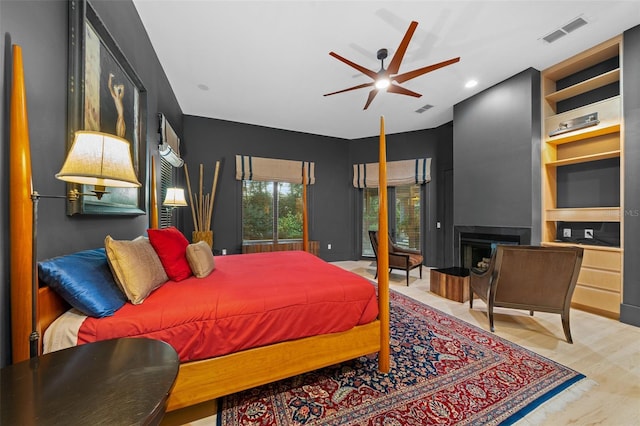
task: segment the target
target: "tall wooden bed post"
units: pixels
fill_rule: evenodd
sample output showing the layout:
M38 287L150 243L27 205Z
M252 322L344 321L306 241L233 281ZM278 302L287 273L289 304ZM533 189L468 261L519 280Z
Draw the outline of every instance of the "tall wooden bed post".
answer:
M29 358L33 330L34 319L37 309L36 299L32 297L34 290L33 286L35 270L33 268L34 245L33 236L33 203L31 196L33 191L32 180L26 93L21 46L13 45L13 77L10 106L10 151L9 155L10 167L10 268L11 290L12 352L12 361L15 363Z
M389 280L388 268L389 260L388 256L379 256L377 264L378 288L379 317L380 323L380 334L379 371L386 373L390 371L390 323ZM379 253L388 253L388 238L384 237L388 234L387 186L386 159L386 142L384 116L380 116L380 123L379 152L379 225L378 229L379 241Z
M157 197L158 196L157 192L156 173L155 158L152 154L151 161L151 169L150 178L151 182L150 199L150 222L149 227L156 230L159 226L158 208Z
M305 252L309 252L309 246L308 223L308 210L307 187L307 179L308 173L306 163L303 163L303 172L302 181L303 189L302 193L303 201L303 212L302 216L303 234L303 249Z

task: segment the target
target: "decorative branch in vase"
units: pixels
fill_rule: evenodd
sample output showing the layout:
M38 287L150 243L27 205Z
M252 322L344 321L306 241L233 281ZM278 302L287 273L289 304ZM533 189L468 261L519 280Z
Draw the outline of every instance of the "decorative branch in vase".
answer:
M192 192L188 169L186 162L184 165L185 174L194 228L192 235L192 242L205 241L211 247L213 247L213 234L211 228L212 215L220 165L220 161L216 161L214 176L212 186L211 193L203 194L203 182L204 166L200 163L199 170L199 189L198 193Z

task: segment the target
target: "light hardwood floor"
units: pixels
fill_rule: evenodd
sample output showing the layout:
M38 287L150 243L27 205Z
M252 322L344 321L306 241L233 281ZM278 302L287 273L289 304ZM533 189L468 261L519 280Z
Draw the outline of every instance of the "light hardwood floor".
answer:
M562 401L551 401L545 405L546 412L535 412L521 421L519 425L542 425L547 426L570 425L588 425L625 426L640 425L640 328L621 323L615 320L572 309L571 314L571 330L574 343L569 345L565 340L559 315L536 312L533 318L525 311L498 308L495 312L495 334L586 375L590 381L582 384L583 392L578 395L567 393L561 394ZM404 274L392 272L389 286L394 290L488 331L488 320L486 314L486 305L478 299L474 302L474 309L470 311L468 303L457 303L429 292L429 268L423 268L423 279L419 279L417 270L411 271L410 286L406 286ZM376 266L369 261L345 261L333 264L373 280ZM214 424L210 406L202 406L186 412L184 419L199 419L191 423L192 426ZM187 420L182 423L176 415L167 417L163 424L187 424Z

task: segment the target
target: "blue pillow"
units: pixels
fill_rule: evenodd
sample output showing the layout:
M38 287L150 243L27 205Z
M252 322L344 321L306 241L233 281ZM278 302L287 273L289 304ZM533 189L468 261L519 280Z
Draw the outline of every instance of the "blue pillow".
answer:
M68 255L57 257L38 263L39 278L61 296L72 306L86 315L99 318L112 315L125 304L126 298L115 282L103 247L98 249L87 250Z

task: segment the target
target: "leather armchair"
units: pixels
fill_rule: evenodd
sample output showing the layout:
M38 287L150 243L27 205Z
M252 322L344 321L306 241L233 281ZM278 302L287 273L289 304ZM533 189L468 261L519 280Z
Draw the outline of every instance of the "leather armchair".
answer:
M529 310L531 316L534 311L560 313L566 341L572 343L569 320L571 299L576 285L583 257L583 247L552 247L509 245L498 245L492 256L488 269L483 272L471 268L469 282L470 308L473 308L474 293L487 304L490 331L494 332L494 307L500 307Z
M423 257L420 251L407 249L398 246L389 238L388 242L389 248L389 273L394 269L406 271L406 279L407 287L409 284L409 273L412 269L419 268L420 279L422 276L422 269ZM378 259L378 231L369 231L369 235L376 259ZM377 272L374 278L377 278Z

